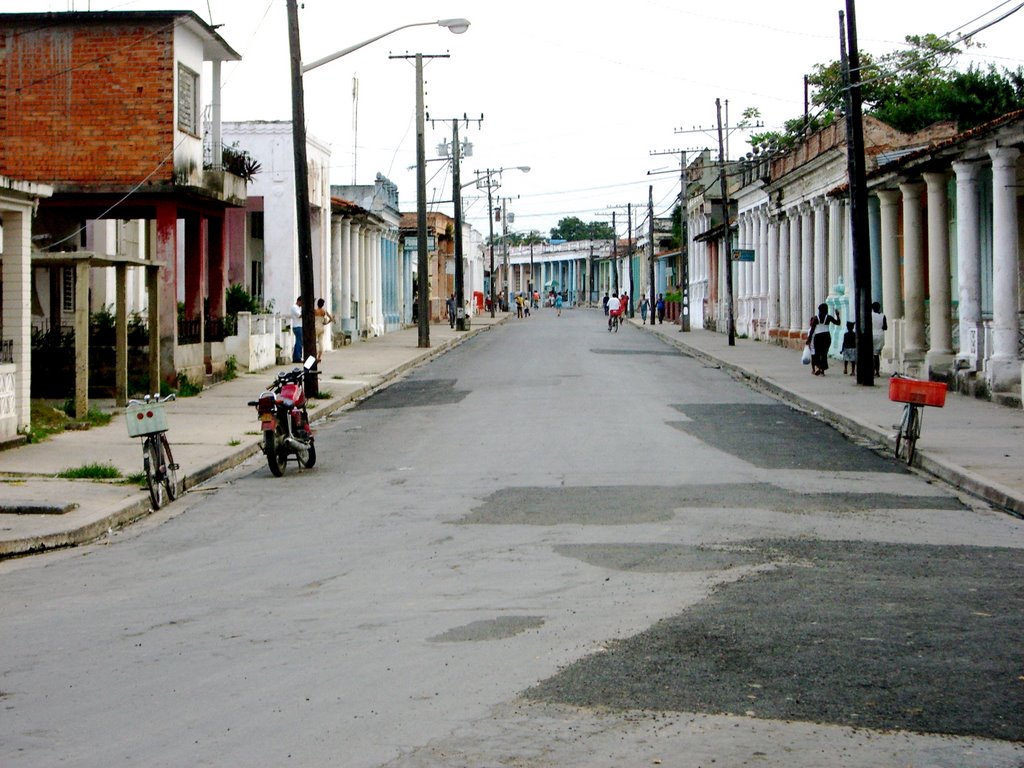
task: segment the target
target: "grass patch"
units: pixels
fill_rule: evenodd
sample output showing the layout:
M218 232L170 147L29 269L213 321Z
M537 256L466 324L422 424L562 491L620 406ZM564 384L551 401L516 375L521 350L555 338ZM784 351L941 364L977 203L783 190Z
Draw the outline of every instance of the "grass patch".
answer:
M65 412L45 402L32 399L30 407L30 426L27 436L28 442L33 443L41 442L53 434L58 434L63 431L70 420Z
M146 477L144 472L136 472L120 478L120 484L125 485L133 485L143 487L147 485Z
M177 387L176 394L180 397L190 397L195 396L201 393L203 389L202 383L192 381L186 374L179 373L176 381Z
M121 477L120 471L115 467L109 464L91 463L79 467L66 469L59 473L57 477L64 479L117 479Z
M227 445L232 447L237 446L241 444L241 440L236 438L228 441Z
M345 376L338 374L334 374L331 378L335 380L343 380Z
M238 378L237 368L238 370L238 361L234 355L228 357L225 364L224 381L229 381Z
M321 400L333 398L333 393L329 390L319 390L313 399L321 399Z

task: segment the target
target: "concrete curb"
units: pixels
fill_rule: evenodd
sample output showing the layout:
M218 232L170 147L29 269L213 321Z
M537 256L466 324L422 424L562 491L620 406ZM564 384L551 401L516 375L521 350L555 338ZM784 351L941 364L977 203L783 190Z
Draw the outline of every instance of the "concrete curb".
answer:
M144 491L104 516L68 530L0 542L0 559L30 555L46 551L83 545L98 540L110 532L128 525L152 514L148 492ZM326 402L318 407L313 423L319 422L341 409L393 384L402 374L434 359L476 336L504 323L506 318L494 324L470 329L462 335L446 340L437 346L429 348L406 362L380 373L380 381L365 385L343 396ZM260 445L257 441L181 478L182 494L239 465L260 452Z
M691 357L718 366L734 377L845 432L872 442L885 452L892 453L895 447L894 435L831 410L826 407L787 390L770 379L751 372L740 366L720 359L702 350L692 347L681 340L676 340L640 326ZM963 468L934 458L920 448L916 451L914 466L926 473L942 481L1005 510L1019 517L1024 517L1024 499L1008 489L974 474Z

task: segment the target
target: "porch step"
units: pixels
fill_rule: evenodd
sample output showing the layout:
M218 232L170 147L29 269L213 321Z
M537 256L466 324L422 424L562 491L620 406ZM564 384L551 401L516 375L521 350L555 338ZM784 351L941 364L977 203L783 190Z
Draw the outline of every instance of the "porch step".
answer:
M1019 409L1023 406L1020 393L1008 392L996 392L992 394L992 402L999 405Z

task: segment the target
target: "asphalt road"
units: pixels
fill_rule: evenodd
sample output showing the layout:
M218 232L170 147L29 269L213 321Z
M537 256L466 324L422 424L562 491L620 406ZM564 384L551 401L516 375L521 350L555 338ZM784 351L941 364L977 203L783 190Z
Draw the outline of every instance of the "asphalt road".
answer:
M631 327L609 335L598 312L541 310L469 341L359 405L319 424L317 467L276 478L255 458L149 519L89 547L0 564L0 766L606 766L1024 766L1024 699L1020 647L1024 626L1024 523L955 494Z

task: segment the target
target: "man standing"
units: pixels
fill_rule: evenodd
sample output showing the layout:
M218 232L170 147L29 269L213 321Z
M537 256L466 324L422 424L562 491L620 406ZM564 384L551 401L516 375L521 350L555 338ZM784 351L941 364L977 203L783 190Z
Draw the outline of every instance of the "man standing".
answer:
M454 294L451 294L447 300L446 305L447 313L451 329L455 327L456 309L456 303Z
M301 294L297 299L291 310L292 329L294 336L294 343L292 359L293 363L302 363L303 342L302 317L303 300Z

